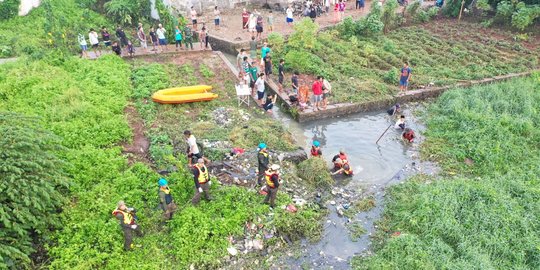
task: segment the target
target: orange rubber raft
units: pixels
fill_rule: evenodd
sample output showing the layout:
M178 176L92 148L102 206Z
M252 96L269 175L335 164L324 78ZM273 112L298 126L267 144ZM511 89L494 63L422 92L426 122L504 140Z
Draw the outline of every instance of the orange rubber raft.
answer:
M177 104L194 102L209 101L214 99L218 97L218 95L214 93L209 93L208 91L212 90L212 86L206 85L197 85L193 86L190 86L171 88L160 90L156 92L152 95L152 101L163 104Z

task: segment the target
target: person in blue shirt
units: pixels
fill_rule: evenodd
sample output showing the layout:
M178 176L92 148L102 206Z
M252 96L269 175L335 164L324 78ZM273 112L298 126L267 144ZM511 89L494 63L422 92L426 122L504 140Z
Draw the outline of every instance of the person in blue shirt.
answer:
M400 91L402 93L406 93L404 92L408 90L407 89L411 75L411 69L408 65L408 63L404 63L404 65L402 69L401 67L400 74L400 81L399 79Z

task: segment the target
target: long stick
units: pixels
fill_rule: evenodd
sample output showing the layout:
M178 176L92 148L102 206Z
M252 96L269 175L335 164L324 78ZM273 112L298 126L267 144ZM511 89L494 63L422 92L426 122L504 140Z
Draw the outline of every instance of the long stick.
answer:
M393 124L390 124L387 128L380 136L376 142L377 145L378 142L384 135Z
M465 2L465 0L462 0L462 1L459 14L458 21L458 23L461 19L464 6Z

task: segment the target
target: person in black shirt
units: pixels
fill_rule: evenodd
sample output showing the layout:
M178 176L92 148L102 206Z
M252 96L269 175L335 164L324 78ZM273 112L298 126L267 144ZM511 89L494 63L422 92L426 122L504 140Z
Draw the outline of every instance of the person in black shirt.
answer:
M118 42L114 42L111 48L113 49L111 50L119 56L121 56L121 49L119 45L118 46Z
M118 26L116 32L116 36L119 38L121 47L123 48L123 47L128 45L128 42L127 37L124 31L121 27L122 26Z
M155 46L158 46L158 41L157 34L155 32L154 28L152 27L151 26L149 34L151 38L151 40L153 47L152 51L156 51L157 54L157 47Z
M110 34L104 25L101 30L102 39L104 43L105 46L108 47L111 45L110 36Z
M278 67L278 83L279 81L280 91L284 90L283 89L284 73L284 59L280 59Z
M296 70L293 74L291 79L293 91L294 93L298 94L299 88L298 78L299 72L297 71Z
M268 94L264 105L263 106L264 110L269 113L272 113L272 110L277 98L278 97L274 94Z

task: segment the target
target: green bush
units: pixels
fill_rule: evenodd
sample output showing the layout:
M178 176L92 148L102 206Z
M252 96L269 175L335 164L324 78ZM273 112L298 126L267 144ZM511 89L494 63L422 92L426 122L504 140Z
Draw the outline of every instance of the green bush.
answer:
M310 158L298 164L298 170L297 175L307 183L315 187L329 187L335 182L331 175L327 164L324 159L318 158Z
M17 16L20 4L20 0L5 0L0 2L0 21L2 20L6 20L14 17Z
M60 139L44 129L37 119L0 111L0 169L0 176L2 180L0 184L0 228L0 258L0 268L17 268L22 265L28 265L30 261L28 255L34 251L32 236L46 234L49 230L59 225L57 211L65 201L61 191L66 189L67 183L62 167L62 163L56 155L61 148L59 147Z
M381 232L383 241L375 243L378 247L374 256L355 260L355 269L384 269L389 268L428 269L537 269L540 265L538 250L540 235L538 203L540 198L538 177L540 173L540 150L538 146L540 135L538 129L540 96L538 92L540 82L528 77L490 85L447 91L428 110L427 129L424 134L427 138L423 146L422 155L438 161L443 168L442 179L419 177L402 185L391 187L386 200L385 218L381 226L388 234ZM470 166L464 163L465 158L474 162Z

